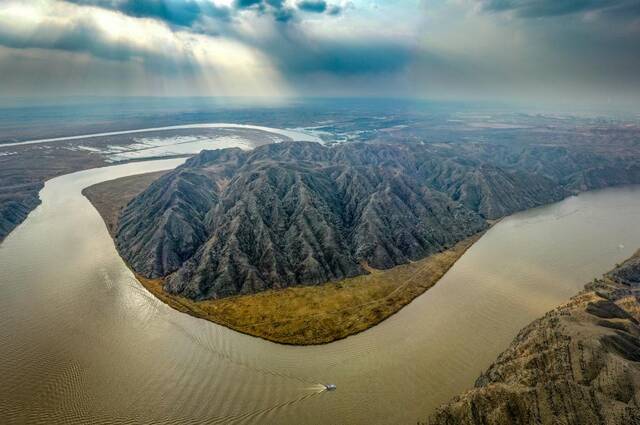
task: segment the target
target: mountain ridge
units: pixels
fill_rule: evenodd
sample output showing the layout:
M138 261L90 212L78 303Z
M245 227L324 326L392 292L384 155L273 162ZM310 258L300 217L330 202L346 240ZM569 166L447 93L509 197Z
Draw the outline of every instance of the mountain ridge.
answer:
M375 268L386 269L439 252L487 227L486 220L562 199L568 192L547 177L502 168L464 158L456 161L448 152L432 146L353 143L329 147L307 142L286 142L263 146L247 152L235 149L202 152L174 171L162 177L130 202L122 212L116 236L118 250L135 271L148 278L165 277L165 291L195 299L217 298L303 284L316 284L366 273L365 264Z

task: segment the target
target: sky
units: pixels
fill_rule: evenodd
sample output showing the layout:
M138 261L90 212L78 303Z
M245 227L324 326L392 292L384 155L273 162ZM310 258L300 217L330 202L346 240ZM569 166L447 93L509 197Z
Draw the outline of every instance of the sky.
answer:
M436 99L629 105L640 105L640 0L155 0L0 0L0 96L122 95L127 96L246 96L273 99L295 96L363 96Z

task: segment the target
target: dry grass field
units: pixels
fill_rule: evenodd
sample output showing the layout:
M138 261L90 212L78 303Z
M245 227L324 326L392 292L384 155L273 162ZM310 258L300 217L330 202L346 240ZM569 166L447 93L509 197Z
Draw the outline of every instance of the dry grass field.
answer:
M421 260L387 270L370 270L370 274L315 286L294 287L278 290L271 290L256 294L213 300L196 301L166 293L162 288L162 279L147 279L137 276L143 286L161 300L178 310L228 327L240 332L285 344L306 345L328 343L368 329L392 315L435 284L455 262L481 235L475 235L450 249Z

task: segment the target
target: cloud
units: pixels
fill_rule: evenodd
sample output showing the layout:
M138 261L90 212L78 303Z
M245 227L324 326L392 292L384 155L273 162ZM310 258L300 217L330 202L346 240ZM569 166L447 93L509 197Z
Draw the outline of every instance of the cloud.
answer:
M337 16L343 13L343 7L341 6L336 5L332 5L327 7L326 13L331 16Z
M446 98L500 98L599 99L618 96L640 97L637 93L640 75L640 0L399 0L395 2L376 0L35 0L0 0L0 92L36 91L42 84L66 94L81 79L85 94L92 90L127 94L154 93L239 94L292 92L310 95L361 95L436 96ZM128 80L127 86L118 86L120 80ZM414 8L417 2L428 7Z
M532 18L551 17L569 15L590 12L596 12L611 15L640 17L640 2L637 0L481 0L483 10L491 12L512 12L517 16L523 18Z
M303 80L311 75L318 74L332 75L336 78L351 76L380 75L401 72L409 66L416 53L413 41L401 38L387 38L381 34L353 30L348 36L334 31L319 34L316 27L290 26L251 40L246 40L273 60L275 66L290 80Z
M227 23L241 12L251 12L271 17L277 22L289 22L295 20L297 11L316 13L325 13L330 16L336 16L342 13L342 7L338 5L330 5L324 0L302 0L291 6L284 0L234 0L227 6L219 6L210 0L63 0L69 3L84 6L91 6L116 11L128 16L140 18L152 18L166 23L170 25L198 30L203 20L215 21Z
M272 17L277 22L282 23L286 23L294 20L296 16L296 11L294 8L287 6L284 0L235 0L233 4L237 11L251 11L259 15Z
M120 22L112 20L106 21L107 15L80 14L66 18L63 13L69 9L55 10L42 10L26 7L7 8L0 16L0 44L9 47L23 49L29 49L36 48L88 53L98 58L120 61L124 61L137 57L149 56L153 52L141 41L133 42L125 37L116 37L108 30L108 26ZM153 33L152 23L142 24L138 29L145 28ZM24 25L18 17L29 16L29 26Z
M236 0L234 3L235 7L239 9L244 9L252 7L257 7L265 5L263 0Z
M327 9L327 5L326 1L322 0L302 0L297 3L298 10L299 9L306 12L317 13L324 13Z
M181 2L185 7L176 12L177 0L148 0L144 1L124 0L71 0L63 2L45 2L27 5L15 0L0 12L0 45L17 49L43 49L85 53L97 58L118 61L136 61L160 73L173 69L182 72L193 66L195 51L206 50L207 45L221 45L236 46L225 55L210 59L233 63L235 58L243 58L247 49L262 53L265 59L275 65L285 74L318 72L338 75L387 72L400 67L408 60L409 54L403 47L381 40L370 43L366 40L328 40L316 35L309 35L302 26L281 26L269 24L269 18L275 18L275 23L290 22L294 17L293 10L282 0L236 0L231 8L223 9L210 2L204 3L188 0ZM203 16L228 20L219 37L205 37L211 32L198 30ZM253 30L264 27L266 32L243 33L241 23ZM236 15L221 10L248 11L249 15ZM163 23L171 24L168 29Z
M194 0L66 0L67 2L82 5L94 6L106 9L118 11L128 16L143 18L151 18L166 22L171 25L187 27L191 27L199 20L205 17L226 20L230 18L232 11L229 7L223 6L217 6L213 3Z
M14 49L27 50L37 49L68 52L87 55L97 59L133 64L155 74L192 76L204 72L213 73L221 77L224 73L253 76L260 73L272 78L274 73L269 60L250 46L229 38L213 37L188 31L174 31L155 19L140 19L99 8L77 10L77 6L66 3L51 3L42 8L17 2L13 2L0 12L0 45Z
M313 40L312 42L296 42L294 48L297 53L293 56L281 49L276 56L281 69L290 74L298 75L302 74L321 73L332 74L338 76L372 74L387 74L401 71L410 63L413 57L411 49L406 45L383 40L353 41L349 42L332 40L324 41Z
M339 5L333 4L334 5L329 4L324 0L302 0L297 2L297 7L300 11L309 13L324 14L331 16L336 16L340 15L343 11L343 7Z

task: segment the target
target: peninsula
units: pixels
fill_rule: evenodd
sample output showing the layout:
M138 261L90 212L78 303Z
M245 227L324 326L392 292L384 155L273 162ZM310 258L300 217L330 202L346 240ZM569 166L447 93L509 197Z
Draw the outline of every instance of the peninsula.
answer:
M390 316L434 284L488 227L488 221L513 212L563 199L568 191L548 177L490 166L479 161L447 159L448 149L420 145L350 144L328 147L303 141L260 146L252 151L229 149L202 152L174 171L158 176L131 177L90 187L84 192L104 217L122 257L147 289L175 309L272 341L291 344L315 344L329 342L365 330Z

